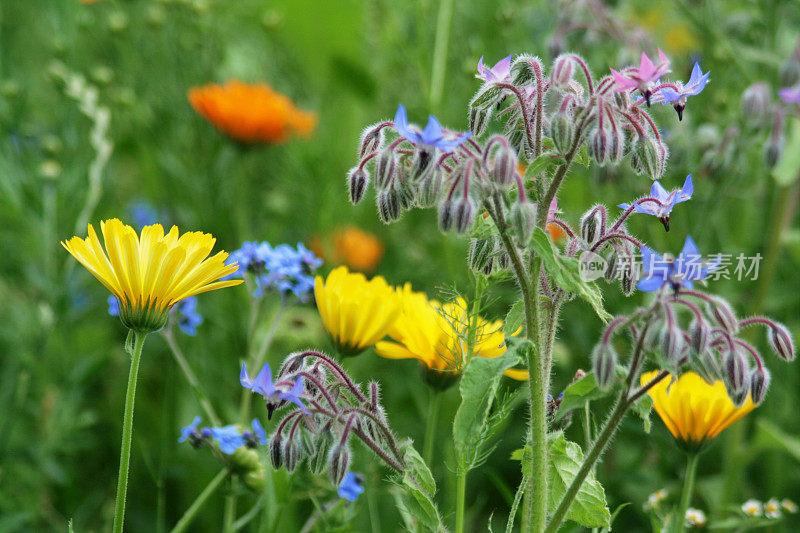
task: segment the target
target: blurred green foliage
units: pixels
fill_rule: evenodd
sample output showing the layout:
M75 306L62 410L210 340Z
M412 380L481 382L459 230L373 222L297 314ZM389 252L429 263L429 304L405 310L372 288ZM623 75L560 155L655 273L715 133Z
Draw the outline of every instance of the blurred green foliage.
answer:
M794 1L695 0L674 2L619 1L605 7L596 1L535 2L516 0L456 2L448 51L442 108L430 109L431 64L439 2L276 0L174 0L152 1L3 0L0 9L0 357L0 531L63 530L71 517L78 532L107 529L112 512L127 361L123 349L124 329L106 313L106 292L57 243L72 236L87 193L87 170L96 154L90 143L91 122L54 74L54 64L84 78L110 113L111 159L102 174L102 196L89 221L128 216L128 205L136 199L149 202L182 228L212 232L221 249L234 250L246 239L307 243L344 225L357 224L382 238L387 250L379 271L392 283L408 282L434 296L440 286L468 287L464 239L439 234L433 212L413 212L391 228L380 226L369 198L356 208L348 204L343 177L355 160L360 129L406 105L413 121L422 122L430 111L455 128L466 128L466 104L478 84L472 77L479 56L492 62L510 53L531 52L550 62L553 47L564 46L583 55L596 72L633 61L641 48L661 47L671 55L676 76L687 77L695 57L712 73L708 90L691 101L681 123L669 107L653 110L672 152L664 185L677 187L690 172L695 178L695 198L676 209L669 234L651 217L634 217L629 225L657 249L677 251L690 232L704 253L764 254L759 281L712 281L712 290L732 300L741 315L768 311L800 337L800 241L796 182L779 188L763 160L769 127L748 127L740 113L740 95L749 84L764 80L777 90L779 66L790 53L800 29L800 14ZM131 532L170 527L219 469L214 457L176 442L179 431L200 409L163 341L154 335L145 348L136 416L127 519ZM772 358L773 384L765 404L725 436L703 458L695 506L718 514L747 498L800 497L799 457L785 445L799 434L800 370ZM192 87L233 78L269 84L321 118L314 137L280 146L236 147L190 108L185 94ZM629 501L614 525L621 531L646 531L649 523L641 508L648 494L664 486L676 494L683 459L659 421L646 436L640 421L630 416L597 473L612 508ZM243 289L202 295L198 309L206 318L197 337L178 339L223 418L234 420L240 388L235 376L244 353L248 302ZM421 441L428 394L413 362L381 359L369 352L347 363L357 378L382 380L384 403L397 433ZM522 424L513 423L489 461L471 474L467 496L468 520L477 531L494 512L495 529L501 527L519 477L518 463L507 459L522 441ZM647 191L649 182L626 169L590 167L570 175L558 203L571 222L594 201L614 205ZM600 324L587 304L569 303L558 345L554 390L561 391L578 367L585 367ZM360 449L353 467L367 476L367 493L359 500L353 530L398 530L400 520L381 469ZM313 308L294 309L283 320L268 360L277 363L289 351L310 346L329 348ZM454 456L448 441L458 396L452 389L445 398L435 466L441 509L452 509ZM281 531L298 531L314 508L306 502L292 503L282 517ZM197 530L218 530L223 500L217 496L194 523ZM609 290L605 309L622 313L649 296L636 293L629 301ZM516 291L508 284L493 289L500 298L491 310L502 318ZM579 422L567 431L573 441L583 442ZM575 22L561 40L555 30L567 21ZM594 405L598 422L608 406ZM796 517L784 531L800 528ZM523 406L511 416L525 419Z

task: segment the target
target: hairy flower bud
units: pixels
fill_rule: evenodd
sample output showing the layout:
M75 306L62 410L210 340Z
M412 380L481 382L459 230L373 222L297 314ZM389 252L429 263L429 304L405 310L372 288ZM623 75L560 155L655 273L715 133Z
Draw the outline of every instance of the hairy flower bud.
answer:
M417 181L426 175L434 166L435 159L434 155L425 150L417 149L414 154L414 159L413 157L410 173L410 177L413 181Z
M428 208L436 206L441 198L443 187L443 178L441 172L435 169L424 176L420 182L416 199L417 205L422 208Z
M280 469L283 463L282 442L284 438L281 433L277 433L269 439L269 455L272 466L276 470Z
M331 450L330 455L328 459L330 479L334 485L338 486L341 482L348 469L350 462L350 452L346 445L340 444L336 444Z
M491 111L492 107L486 108L470 107L469 122L469 128L477 138L484 133L491 117Z
M756 367L750 375L750 392L752 400L757 406L759 404L764 400L770 384L771 378L769 371L764 367Z
M695 319L690 323L688 331L690 340L690 348L695 355L701 355L705 353L708 348L710 331L705 321Z
M454 202L453 211L453 228L458 233L463 234L472 229L475 219L475 213L476 209L471 198L467 195L459 198Z
M562 154L566 154L571 150L575 135L573 122L574 118L569 114L565 112L558 112L551 118L549 127L550 135L557 153Z
M574 63L570 55L564 54L556 58L551 74L551 85L556 88L563 89L567 88L574 73Z
M453 226L455 206L454 200L448 198L443 200L439 206L439 215L438 219L441 232L447 232L451 230Z
M724 382L728 391L732 396L747 389L749 382L747 378L748 367L746 359L743 353L736 349L729 349L724 358L723 364L724 368Z
M321 475L328 467L328 458L331 447L334 441L333 435L330 430L323 430L316 436L315 443L315 452L310 455L308 465L311 472L315 475Z
M715 324L732 335L735 335L739 329L739 324L731 305L725 300L718 297L714 297L713 302L707 305L708 314L713 320Z
M665 358L679 366L685 362L682 357L684 342L683 335L680 329L676 325L663 327L659 333L659 342L662 353Z
M639 137L634 144L633 149L633 155L640 169L634 168L634 170L645 174L656 180L661 177L665 169L665 156L664 147L654 139L645 137ZM632 167L634 166L632 157Z
M750 86L742 93L741 102L742 113L745 123L750 126L755 127L762 125L766 122L771 102L771 92L769 86L763 82L759 82Z
M598 387L602 390L608 390L613 383L615 376L615 371L618 358L615 350L610 344L600 343L594 347L592 354L592 367Z
M509 271L511 268L511 259L502 242L501 238L495 235L492 238L494 249L494 265L497 271Z
M791 57L782 64L779 71L780 86L785 87L789 87L800 84L800 63L796 57Z
M509 215L509 222L512 228L515 232L521 245L526 246L529 242L532 236L536 226L537 208L536 204L526 201L518 201L513 203Z
M511 185L514 179L518 162L516 155L510 147L502 145L495 153L491 174L496 184L504 189Z
M636 275L634 261L628 256L622 263L620 267L621 268L620 283L622 293L626 296L631 296L636 288Z
M784 148L785 138L782 133L774 134L773 132L770 136L765 146L765 150L764 154L766 166L770 169L774 168L777 163L780 159Z
M606 259L606 268L604 272L604 277L605 281L609 283L616 279L619 273L620 268L618 256L618 253L615 249Z
M511 77L513 85L517 86L536 85L536 71L543 72L543 67L539 58L526 54L521 54L514 59L511 68Z
M493 259L492 255L494 250L494 241L490 238L483 238L479 239L472 239L470 243L468 258L468 263L470 268L477 272L490 273L493 265Z
M794 361L796 353L793 340L789 331L783 324L775 322L773 326L767 329L767 339L771 348L778 356L787 361Z
M625 153L625 137L623 131L616 128L609 129L610 141L608 158L608 163L616 165L621 161Z
M283 463L286 469L290 473L294 471L302 458L302 449L296 438L290 438L285 441L283 449Z
M347 180L350 200L353 205L357 205L363 197L369 182L369 174L365 167L354 166L348 173Z
M605 210L600 206L596 206L585 213L582 217L580 223L580 234L583 241L590 246L596 242L605 232L606 219L605 214Z
M399 219L401 215L400 200L397 188L393 187L378 192L376 199L379 217L384 223L389 224Z
M395 173L396 165L396 159L393 150L386 148L379 152L375 159L375 170L374 183L377 190L380 191L387 189L392 185L393 177Z
M595 159L599 165L604 165L609 162L611 149L612 138L609 130L602 128L594 128L589 137L589 141L587 146L589 155Z
M383 143L384 137L383 128L378 124L369 126L363 130L360 140L359 157L363 159L367 155L371 154L379 149Z

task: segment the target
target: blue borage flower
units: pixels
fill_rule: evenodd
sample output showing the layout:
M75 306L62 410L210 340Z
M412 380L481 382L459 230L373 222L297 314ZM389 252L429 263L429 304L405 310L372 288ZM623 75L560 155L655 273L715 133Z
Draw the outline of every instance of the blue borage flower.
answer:
M273 383L272 374L269 364L266 362L254 379L249 377L246 367L243 363L240 374L240 383L244 387L262 395L267 402L268 414L268 418L271 418L273 411L285 402L291 402L295 404L306 414L310 414L303 403L300 397L303 393L303 379L298 377L293 384L286 382Z
M352 502L356 501L359 495L364 492L363 481L363 477L359 474L351 472L347 472L341 482L338 488L338 494L340 497Z
M260 297L270 290L278 290L283 296L292 293L302 301L307 300L314 286L313 272L322 264L322 260L318 258L302 244L298 244L296 249L284 243L274 248L267 242L245 242L240 249L232 252L229 258L229 263L238 262L240 267L231 277L242 277L245 271L249 272L254 275L256 283L254 297Z
M255 447L259 444L265 446L268 442L265 431L258 419L253 419L251 423L252 431L246 430L242 433L237 426L231 425L220 427L206 427L197 430L202 417L198 416L193 419L191 424L182 428L178 442L182 443L188 440L195 448L210 440L214 440L222 452L229 455L234 453L237 449L243 446Z
M171 312L177 313L178 327L186 334L192 336L196 335L196 329L203 321L203 317L196 312L197 304L197 298L193 296L180 301L176 304ZM107 312L112 316L119 316L119 300L113 295L108 297L107 302L109 307Z
M689 81L685 84L679 81L674 83L678 90L668 87L663 87L651 98L651 102L657 102L661 101L662 105L672 104L677 113L680 121L684 111L688 97L700 94L706 86L709 80L710 72L703 73L698 62L695 62Z
M687 176L682 188L667 192L659 182L655 181L652 186L649 197L644 199L634 201L633 204L626 203L618 204L618 207L627 210L633 206L635 212L645 214L656 216L662 223L667 231L669 231L669 220L670 214L674 206L691 198L693 194L693 185L691 174Z
M718 267L722 258L718 256L710 262L703 262L698 249L691 237L687 236L683 249L677 257L664 259L660 254L645 246L641 247L642 262L644 270L647 275L636 284L638 289L645 292L654 292L665 286L669 286L677 293L682 286L688 289L693 289L693 281L703 280Z
M421 131L415 126L408 124L407 115L405 107L401 104L399 106L394 119L394 125L399 134L408 141L422 149L432 151L437 148L447 153L451 153L461 144L471 136L471 132L467 132L454 139L445 139L445 132L437 119L433 115L429 116L428 122L424 130Z
M782 101L787 104L795 104L800 105L800 84L793 87L788 87L778 90L778 94Z
M489 83L500 83L508 81L510 75L512 55L510 55L497 62L494 66L490 68L484 65L482 55L480 59L477 68L477 73L475 77Z

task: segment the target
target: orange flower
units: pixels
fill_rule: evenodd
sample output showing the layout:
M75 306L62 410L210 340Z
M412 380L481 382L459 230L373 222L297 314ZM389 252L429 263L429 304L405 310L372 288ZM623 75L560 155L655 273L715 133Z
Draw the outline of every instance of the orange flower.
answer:
M188 95L189 101L194 109L220 130L233 139L245 143L285 143L292 134L308 136L317 124L317 114L305 112L296 108L288 97L276 92L267 84L250 85L236 80L232 80L223 85L210 85L191 89Z
M329 256L329 262L345 264L355 270L366 272L373 272L383 256L384 246L377 237L354 226L349 226L337 231L333 236L333 246L325 246L318 237L313 237L310 247L318 257Z

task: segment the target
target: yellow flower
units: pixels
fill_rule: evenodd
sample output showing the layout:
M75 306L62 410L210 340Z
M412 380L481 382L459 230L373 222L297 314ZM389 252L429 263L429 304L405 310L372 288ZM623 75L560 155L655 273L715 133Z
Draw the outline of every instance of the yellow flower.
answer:
M395 359L416 358L423 364L423 376L429 384L442 388L452 385L463 370L467 362L467 337L469 328L466 302L462 297L442 305L436 301L429 301L426 294L412 291L409 283L398 289L398 297L402 302L402 312L388 335L396 342L384 341L376 343L376 352L381 356ZM490 322L477 316L474 338L473 356L491 358L497 357L506 352L505 336L502 330L502 321ZM522 380L528 379L528 372L510 368L504 373L513 379Z
M396 297L394 288L388 284L383 277L377 276L368 281L362 273L350 273L345 265L332 270L325 281L318 275L315 280L315 297L318 309L324 324L342 355L355 355L374 344L386 335L400 314L400 303Z
M267 84L247 84L233 79L224 85L211 85L190 89L188 96L190 103L194 109L220 130L235 140L248 144L264 142L274 144L286 142L292 134L308 136L317 124L317 115L297 109L289 98L275 91Z
M182 299L204 292L240 284L244 280L216 281L238 270L236 264L225 265L228 254L222 251L208 258L216 240L209 234L198 232L188 232L179 237L179 229L174 225L166 236L161 225L156 224L144 227L139 238L133 228L114 218L100 223L105 245L104 250L92 225L88 224L88 236L85 240L76 236L61 244L119 300L119 316L125 326L137 332L154 331L164 326L170 307Z
M690 450L699 450L706 443L718 435L725 429L754 409L754 405L749 394L742 407L736 407L728 395L722 380L710 384L697 374L692 372L686 372L676 381L672 383L669 375L647 391L653 400L655 409L668 429L680 444ZM646 385L657 375L658 370L641 375L641 384Z

